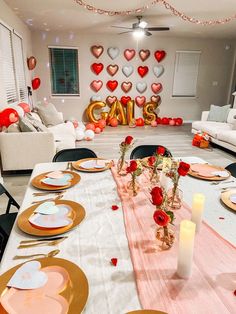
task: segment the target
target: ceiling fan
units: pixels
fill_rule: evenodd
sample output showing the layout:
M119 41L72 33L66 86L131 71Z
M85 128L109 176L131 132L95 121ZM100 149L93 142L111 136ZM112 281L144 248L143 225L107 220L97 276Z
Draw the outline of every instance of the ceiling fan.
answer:
M140 16L136 16L138 20L138 21L132 24L132 27L113 26L111 27L115 28L126 29L128 30L120 33L118 34L122 34L132 32L137 34L138 35L143 35L150 36L153 34L149 31L167 31L171 29L168 27L147 27L148 23L145 21L141 19L144 17Z

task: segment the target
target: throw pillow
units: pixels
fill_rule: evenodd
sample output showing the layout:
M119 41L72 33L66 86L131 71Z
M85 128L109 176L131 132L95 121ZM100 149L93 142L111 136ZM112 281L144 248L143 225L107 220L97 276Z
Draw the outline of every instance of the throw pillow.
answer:
M37 106L37 112L39 115L42 121L47 127L50 126L59 125L57 124L63 123L63 119L60 114L56 109L54 105L50 103L38 103Z
M231 105L219 106L211 105L209 114L207 119L208 121L223 122L227 122L227 118L230 110Z
M37 132L37 130L31 123L28 119L24 117L20 117L19 121L19 125L21 132Z
M49 132L48 128L40 121L36 118L35 120L34 116L30 113L28 113L27 112L26 117L30 122L36 129L39 132Z
M7 128L7 132L10 133L17 133L21 132L20 128L18 123L14 123L12 124Z

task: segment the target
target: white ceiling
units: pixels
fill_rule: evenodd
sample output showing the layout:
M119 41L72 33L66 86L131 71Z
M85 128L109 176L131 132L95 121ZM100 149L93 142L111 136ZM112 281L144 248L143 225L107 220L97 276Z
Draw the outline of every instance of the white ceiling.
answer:
M93 13L88 11L79 5L73 0L4 0L20 18L32 29L51 31L89 32L93 33L97 32L102 33L120 33L122 30L111 28L111 25L118 25L130 27L132 23L136 22L135 16L120 16L112 17ZM151 7L142 14L149 27L154 26L169 26L172 30L163 33L157 32L152 34L167 36L180 36L203 37L226 38L236 38L236 19L224 25L208 26L202 26L183 21L178 17L173 16L171 12L166 10L161 3ZM186 1L180 0L168 0L175 8L188 15L202 20L217 19L231 16L236 14L236 0L201 0L190 0ZM113 10L127 10L136 8L151 2L150 0L121 0L117 1L107 0L84 0L89 4L99 8Z

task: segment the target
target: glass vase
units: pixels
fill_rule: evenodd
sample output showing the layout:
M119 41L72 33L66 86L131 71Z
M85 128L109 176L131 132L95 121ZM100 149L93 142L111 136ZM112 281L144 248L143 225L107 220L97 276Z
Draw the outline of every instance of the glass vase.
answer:
M158 241L159 245L159 249L163 250L167 250L171 248L173 245L175 238L174 231L169 228L169 226L164 226L166 227L158 227L158 229L156 231L156 238Z
M183 196L183 191L178 188L172 187L172 188L168 190L167 195L167 203L169 208L173 210L177 210L181 208L182 204Z
M137 181L133 175L132 176L132 180L127 183L127 188L128 192L131 196L135 196L137 195L140 188L138 183L137 182Z
M125 161L124 156L121 156L118 161L117 164L117 173L122 176L125 176L127 174L126 171L126 166L127 166Z

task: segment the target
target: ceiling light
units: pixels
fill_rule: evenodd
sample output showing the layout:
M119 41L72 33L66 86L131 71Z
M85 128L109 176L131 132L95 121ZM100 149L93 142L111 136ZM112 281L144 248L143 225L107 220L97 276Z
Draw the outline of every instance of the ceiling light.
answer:
M136 38L141 38L145 35L145 31L142 29L138 29L133 32L133 36Z
M146 28L146 27L148 23L145 21L141 21L138 26L143 29Z

